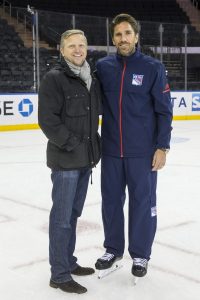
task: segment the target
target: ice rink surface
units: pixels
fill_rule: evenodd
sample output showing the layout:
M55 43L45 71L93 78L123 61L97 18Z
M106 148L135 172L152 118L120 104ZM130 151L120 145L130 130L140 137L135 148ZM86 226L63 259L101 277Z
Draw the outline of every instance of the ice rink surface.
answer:
M51 204L51 189L50 172L45 163L46 139L40 130L19 131L11 132L0 132L0 300L60 300L64 299L113 300L200 300L200 121L175 121L173 126L171 150L167 158L167 166L159 172L158 185L158 227L148 271L148 275L134 286L131 271L132 262L127 251L127 242L126 250L123 260L123 268L100 280L97 278L97 274L83 278L73 278L88 288L88 293L81 295L67 294L59 290L53 289L48 286L50 276L48 258L48 221ZM103 230L101 218L100 169L100 164L93 172L93 185L90 185L83 213L78 224L78 228L76 254L81 265L94 266L96 259L104 253L103 245ZM127 217L127 203L124 210Z

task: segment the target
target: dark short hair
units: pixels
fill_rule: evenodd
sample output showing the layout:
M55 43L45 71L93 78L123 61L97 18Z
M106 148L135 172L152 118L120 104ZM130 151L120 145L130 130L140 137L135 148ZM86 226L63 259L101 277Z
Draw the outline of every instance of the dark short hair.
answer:
M120 14L116 16L115 16L110 25L110 31L112 39L114 35L114 30L116 26L117 25L123 22L128 22L131 26L135 33L136 34L140 33L139 32L139 25L135 18L128 14L126 14L122 13L124 14Z

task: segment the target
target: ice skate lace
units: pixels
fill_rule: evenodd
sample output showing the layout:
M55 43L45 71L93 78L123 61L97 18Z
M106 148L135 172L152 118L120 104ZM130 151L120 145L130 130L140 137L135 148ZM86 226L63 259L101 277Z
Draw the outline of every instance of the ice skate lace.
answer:
M101 260L110 261L114 256L114 254L106 253L101 257Z
M133 259L134 265L138 265L143 267L146 268L147 264L147 259L137 258L135 258Z

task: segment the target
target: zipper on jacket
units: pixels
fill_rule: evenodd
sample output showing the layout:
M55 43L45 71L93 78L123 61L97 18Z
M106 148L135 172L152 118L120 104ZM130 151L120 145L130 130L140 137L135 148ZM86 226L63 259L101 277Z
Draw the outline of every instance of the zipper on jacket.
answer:
M93 84L94 86L94 78L92 78L92 80L90 89L89 91L86 84L79 76L78 78L79 82L84 86L89 96L89 127L90 131L89 129L88 144L88 151L90 167L94 167L95 165L95 159L94 152L92 144L92 125L93 127L92 120L92 112L91 95L91 89ZM91 183L92 185L92 182Z
M89 159L91 159L90 161L91 167L94 167L95 163L94 150L93 151L92 138L92 125L93 127L92 120L92 111L91 96L91 92L89 91L88 90L90 101L89 105L90 109L89 119L90 129L90 137L89 142L90 154L92 155L89 155ZM94 83L92 80L90 89L93 87L91 86L95 84ZM92 185L92 182L91 183Z
M119 107L119 123L120 139L120 157L123 157L123 149L122 132L122 100L123 90L124 78L126 67L126 62L124 62L124 63L121 79L120 90Z

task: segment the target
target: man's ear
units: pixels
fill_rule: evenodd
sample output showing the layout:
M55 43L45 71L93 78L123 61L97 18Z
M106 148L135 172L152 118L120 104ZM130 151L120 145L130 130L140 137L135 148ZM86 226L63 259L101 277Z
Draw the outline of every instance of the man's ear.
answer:
M136 41L137 39L136 45L138 42L139 38L139 34L136 34Z
M113 39L112 42L115 47L115 43Z

